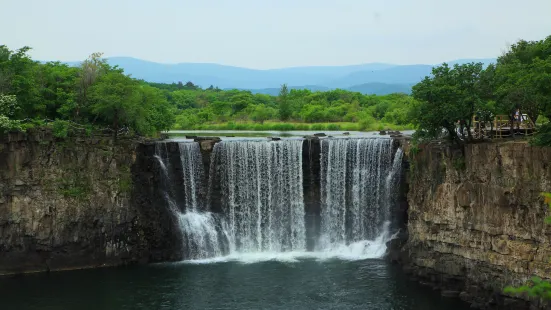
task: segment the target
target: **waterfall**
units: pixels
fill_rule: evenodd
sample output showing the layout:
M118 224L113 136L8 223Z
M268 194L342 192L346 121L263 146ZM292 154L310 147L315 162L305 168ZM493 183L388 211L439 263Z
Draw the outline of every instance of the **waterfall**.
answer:
M388 233L388 223L390 219L390 211L396 187L395 179L396 169L401 168L401 149L392 161L392 140L384 138L352 139L326 139L321 141L321 234L318 248L324 250L333 250L344 245L366 240L374 240L383 235Z
M168 157L169 155L168 149L166 143L156 143L155 146L155 154L154 156L158 163L160 168L161 173L160 180L160 187L162 191L162 194L169 208L173 212L177 212L178 208L176 203L174 199L172 184L170 180L169 172L171 168L170 162Z
M306 246L305 215L303 197L302 176L302 140L284 140L271 142L259 141L223 141L214 146L210 176L217 174L220 180L221 200L217 202L211 197L211 208L213 203L220 203L227 225L231 253L304 251Z
M400 183L403 151L399 148L393 153L393 140L388 138L329 138L308 141L309 145L303 145L303 139L286 139L278 141L232 140L215 143L211 154L209 171L205 174L200 146L197 142L179 142L158 143L155 148L155 157L159 163L161 174L160 185L167 203L181 232L184 258L189 261L198 262L233 259L248 261L272 259L293 259L300 257L359 259L381 257L386 251L386 242L391 239L390 223ZM316 218L316 225L307 224L304 197L303 159L310 162L306 167L308 182L306 188L310 194L308 219ZM316 153L311 152L313 142L319 143ZM311 151L303 157L303 147ZM307 236L310 243L308 253L306 244Z
M185 252L186 250L184 257L191 259L198 259L221 256L223 253L220 240L217 229L217 220L214 214L207 212L201 212L194 210L188 210L183 213L177 213L180 226L184 236Z
M178 143L179 155L180 155L182 184L184 195L184 203L178 204L175 199L174 180L169 179L170 160L168 156L167 143L157 143L155 150L156 152L155 157L159 162L162 174L161 181L169 208L173 213L179 226L184 244L184 251L183 256L187 258L197 259L223 255L217 227L217 220L214 214L200 211L199 202L200 191L202 184L203 172L200 149L198 143L194 142L192 143Z
M193 143L179 143L180 161L181 161L182 169L183 185L185 193L185 204L186 210L189 209L195 211L199 210L199 201L200 191L204 174L203 171L202 159L199 144L195 142Z
M389 207L394 206L397 202L396 197L397 199L397 193L400 186L400 181L402 164L403 156L403 150L400 148L398 148L395 153L390 173L388 175L386 181L386 196L389 197L388 201Z

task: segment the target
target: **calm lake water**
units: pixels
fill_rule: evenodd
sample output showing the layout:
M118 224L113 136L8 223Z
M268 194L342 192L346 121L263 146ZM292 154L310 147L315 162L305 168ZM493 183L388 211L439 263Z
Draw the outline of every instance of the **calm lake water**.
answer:
M0 278L1 309L35 310L82 309L98 310L105 309L145 309L149 310L168 309L277 309L285 310L318 309L437 310L459 310L468 309L467 305L457 300L441 297L437 292L408 280L397 267L380 260L349 261L335 260L328 261L300 260L296 261L270 261L250 263L234 262L225 262L202 264L183 263L163 264L135 267L56 272L48 274L37 274L8 278Z

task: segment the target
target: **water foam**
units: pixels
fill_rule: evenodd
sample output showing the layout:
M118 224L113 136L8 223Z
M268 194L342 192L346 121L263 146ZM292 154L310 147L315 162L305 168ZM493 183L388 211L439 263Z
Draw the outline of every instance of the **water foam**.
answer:
M209 212L200 211L199 196L200 198L200 190L203 173L199 144L195 142L191 143L187 142L178 144L180 159L182 167L182 171L184 200L180 206L174 199L175 191L170 181L168 171L170 163L166 143L157 144L155 157L157 160L161 169L161 178L165 189L163 194L169 210L173 213L182 234L182 241L184 245L185 252L182 256L194 259L199 259L211 257L223 256L223 247L220 240L218 232L219 230L216 215Z
M397 233L393 235L389 235L388 228L390 223L386 221L384 232L374 240L363 240L351 243L347 245L345 244L335 245L334 247L316 251L300 251L278 252L261 252L245 253L235 252L228 255L216 257L197 259L185 260L180 263L189 264L208 264L234 262L245 264L273 261L285 263L292 263L299 262L303 260L312 260L321 262L331 260L355 261L371 259L380 259L386 254L386 243L396 237Z
M213 214L209 212L199 212L192 210L188 210L183 213L176 213L181 228L184 233L184 240L187 247L187 256L194 258L207 258L213 256L220 256L223 254L221 245L219 239L217 229L216 220Z

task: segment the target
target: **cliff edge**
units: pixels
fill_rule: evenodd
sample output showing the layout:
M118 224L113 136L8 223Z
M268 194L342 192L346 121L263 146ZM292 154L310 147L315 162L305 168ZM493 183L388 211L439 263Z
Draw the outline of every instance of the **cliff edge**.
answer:
M540 193L551 191L551 148L532 147L522 140L505 142L470 144L459 150L437 143L422 146L417 152L410 151L410 162L408 202L408 239L402 250L401 260L404 265L419 281L442 289L445 296L458 296L472 303L476 308L499 309L526 309L539 307L537 302L528 303L521 299L504 296L501 292L505 286L522 284L533 275L551 279L551 226L543 222L550 212Z
M55 138L49 130L34 130L28 133L12 133L0 137L0 275L6 274L104 266L175 259L174 245L166 243L177 239L170 237L175 234L170 214L155 206L158 202L152 193L155 175L151 147L130 138L122 138L116 141L108 136Z

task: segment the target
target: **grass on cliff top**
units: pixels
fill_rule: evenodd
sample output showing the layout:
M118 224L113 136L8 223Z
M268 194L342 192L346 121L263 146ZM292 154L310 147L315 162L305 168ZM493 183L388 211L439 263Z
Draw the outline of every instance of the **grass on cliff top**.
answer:
M192 128L174 128L178 130L242 130L265 131L306 131L317 130L340 131L375 131L388 129L395 130L405 130L412 129L412 125L398 125L380 122L376 122L368 124L364 124L349 122L312 123L294 122L267 121L262 124L248 121L239 121L237 122L232 121L228 122L203 124L195 126Z

